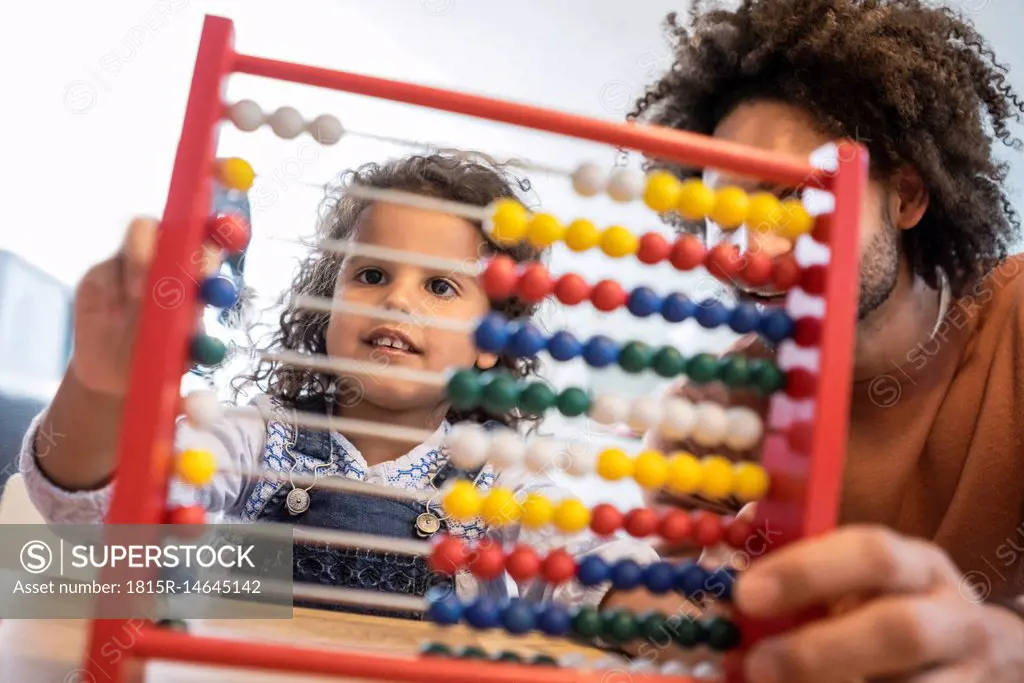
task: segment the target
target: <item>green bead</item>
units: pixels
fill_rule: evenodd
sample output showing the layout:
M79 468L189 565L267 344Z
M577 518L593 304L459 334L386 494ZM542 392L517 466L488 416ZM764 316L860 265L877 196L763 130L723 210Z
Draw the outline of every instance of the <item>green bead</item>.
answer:
M750 380L750 373L748 361L746 357L739 355L725 356L720 360L717 372L717 376L727 387L736 388L746 386Z
M522 657L516 653L511 651L503 651L497 655L496 660L497 661L501 662L518 663L522 661Z
M520 392L519 384L515 379L509 376L500 375L494 377L484 385L481 402L484 408L493 414L503 415L509 413L517 406Z
M668 625L666 617L662 614L658 612L650 612L640 617L638 624L638 636L643 639L657 643L663 641L666 636L672 637L671 625Z
M602 635L610 641L620 643L627 643L635 638L638 631L637 621L631 613L624 611L613 611L604 613L602 620Z
M519 394L519 405L526 414L538 416L545 414L555 403L557 399L557 395L545 382L532 382Z
M685 359L677 349L669 346L666 346L661 348L653 354L651 361L651 366L656 374L664 378L673 378L682 374L686 368L686 363Z
M722 617L713 617L706 623L707 637L707 642L710 648L715 651L722 652L734 649L740 644L740 632L736 625L731 621Z
M204 334L201 334L193 338L190 349L191 357L194 363L205 366L214 366L220 364L226 356L227 350L225 344L218 339Z
M693 619L685 617L682 617L677 620L673 619L669 626L675 640L680 646L690 648L696 647L704 641L706 637L705 629L701 623Z
M570 387L563 390L557 397L557 406L560 413L567 417L576 417L584 414L589 410L591 403L590 398L586 392L579 388L575 387Z
M785 376L774 363L764 359L752 359L749 363L749 372L751 381L757 390L764 394L772 394L784 388L785 382Z
M447 396L451 406L459 410L471 410L479 406L483 395L483 388L479 374L474 370L465 369L455 372L450 378L447 385Z
M421 651L422 656L430 656L449 657L452 653L450 648L446 645L442 643L432 643L425 646Z
M481 648L473 646L468 646L461 650L459 654L459 659L489 659L486 651Z
M558 666L557 660L552 656L545 654L538 654L531 659L531 664L541 666Z
M686 373L695 383L706 383L717 379L718 360L712 354L698 354L690 359L686 364Z
M575 634L583 638L589 639L594 638L600 635L602 630L601 617L597 609L591 606L582 606L573 617L572 622L572 629Z
M619 355L618 362L621 368L625 371L631 373L640 373L647 369L650 365L653 355L651 349L646 344L636 341L632 341L625 344L622 348Z

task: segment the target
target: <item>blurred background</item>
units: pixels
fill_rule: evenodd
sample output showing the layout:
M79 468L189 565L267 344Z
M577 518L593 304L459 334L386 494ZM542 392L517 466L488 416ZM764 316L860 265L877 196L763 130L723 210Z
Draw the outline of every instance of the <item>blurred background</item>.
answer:
M519 0L513 4L488 0L292 0L108 0L101 5L60 2L16 4L0 27L0 47L5 63L2 137L5 214L0 233L0 399L14 408L0 409L0 461L6 479L26 421L50 397L64 369L70 344L70 302L74 285L88 267L112 253L132 215L162 214L204 14L218 14L235 20L237 50L251 54L504 98L620 122L637 98L673 61L661 29L666 13L688 9L685 0ZM219 194L218 203L250 213L255 238L245 259L245 282L256 290L260 319L273 321L272 305L291 279L301 247L289 241L312 233L326 183L349 167L421 150L354 134L326 149L304 136L285 142L265 128L247 135L228 125L221 130L219 156L243 156L259 174L249 196ZM245 76L233 76L226 100L253 99L267 112L289 104L309 119L321 113L335 114L349 131L484 152L498 159L513 158L570 170L583 161L639 166L640 160L607 147L412 107ZM579 337L604 332L615 338L677 345L686 354L721 348L732 338L700 329L693 321L672 326L623 314L595 315L589 304L572 309L544 306L541 323L549 332L570 327ZM698 298L726 295L711 277L608 259L595 252L577 256L557 246L549 259L553 273L580 272L591 282L611 276L627 287L646 283L660 293L683 291ZM564 176L530 172L531 202L565 219L587 217L604 226L618 221L637 232L668 229L643 207L577 197ZM1024 6L1019 0L963 0L952 5L969 13L1004 64L1024 67L1024 46L1018 41ZM559 388L569 385L641 395L663 390L661 379L592 370L580 363L546 364L544 376ZM573 485L589 499L622 498L622 489L587 480ZM243 359L210 378L186 376L185 389L211 382L222 389ZM223 327L213 311L206 322L210 332L245 347L252 340ZM544 428L564 436L581 433L579 420L569 425L553 419ZM1011 69L1010 82L1024 92L1024 70ZM586 431L597 444L618 439L620 435ZM1022 186L1019 166L1012 185Z

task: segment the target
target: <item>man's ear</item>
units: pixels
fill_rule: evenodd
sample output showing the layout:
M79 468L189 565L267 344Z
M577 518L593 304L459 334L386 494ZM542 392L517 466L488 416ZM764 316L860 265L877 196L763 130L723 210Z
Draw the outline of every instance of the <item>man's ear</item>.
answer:
M484 353L478 356L476 363L477 367L482 370L489 370L495 367L498 361L498 357L496 354Z
M919 224L929 204L929 194L924 182L919 173L909 165L902 165L893 178L893 184L896 194L896 205L893 213L896 227L900 229L910 229Z

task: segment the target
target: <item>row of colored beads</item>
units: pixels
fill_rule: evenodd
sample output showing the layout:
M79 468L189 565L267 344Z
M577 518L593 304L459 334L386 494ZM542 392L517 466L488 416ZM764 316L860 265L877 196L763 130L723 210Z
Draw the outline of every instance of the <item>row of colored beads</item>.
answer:
M557 393L543 381L524 382L505 373L480 373L470 368L453 373L446 386L447 397L453 407L462 410L483 409L495 415L505 415L516 409L528 415L541 416L553 408L568 418L586 414L597 423L607 425L626 424L638 433L656 429L660 435L676 440L691 438L700 446L713 448L724 444L734 450L747 450L757 445L763 433L763 423L757 413L749 408L738 406L726 408L711 402L694 403L678 397L663 399L647 396L632 399L614 394L603 394L593 398L582 389L570 386ZM521 459L524 446L509 454L508 460L516 465ZM485 458L482 453L478 455L461 449L468 461ZM469 431L471 427L460 427L462 431Z
M298 110L289 106L280 107L268 117L257 103L251 100L241 100L231 105L226 112L226 117L242 132L252 132L267 124L276 135L283 139L292 139L306 131L319 143L330 146L337 143L342 137L344 130L339 120L333 115L324 114L307 123Z
M529 656L524 656L512 651L502 651L495 654L490 654L483 649L475 646L468 646L455 650L442 643L431 643L422 648L420 652L421 656L450 658L472 660L485 660L497 663L526 664L542 666L559 666L559 661L550 655L540 654Z

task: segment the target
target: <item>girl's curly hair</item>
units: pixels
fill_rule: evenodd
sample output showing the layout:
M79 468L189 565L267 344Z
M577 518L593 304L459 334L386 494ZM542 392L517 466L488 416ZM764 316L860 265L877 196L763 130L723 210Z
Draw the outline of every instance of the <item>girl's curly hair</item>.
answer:
M696 0L686 23L671 13L664 24L675 53L671 69L638 100L627 118L709 135L739 102L759 99L779 101L807 110L829 136L857 139L869 149L873 176L882 180L904 163L919 171L931 195L928 209L916 228L902 231L902 248L915 272L937 287L937 269L942 269L956 295L961 295L970 282L1007 256L1020 228L1005 187L1009 167L992 156L995 139L1020 151L1021 141L1011 136L1010 122L1020 120L1024 106L1007 82L1006 71L973 25L946 8L932 8L919 0L742 0L734 10ZM682 176L694 176L700 170L673 168Z
M327 354L326 334L330 313L287 306L287 300L302 295L329 299L334 296L335 284L344 258L342 254L317 247L320 242L352 239L360 215L372 202L346 194L346 188L356 186L403 191L483 207L500 198L520 198L514 190L529 191L529 181L515 178L498 165L465 152L410 156L381 163L368 163L342 174L335 192L330 190L321 208L320 225L284 297L278 328L268 343L268 348L317 355ZM254 385L265 394L287 406L322 405L336 390L337 378L330 373L261 359L252 373L239 378L236 387ZM483 255L506 254L518 262L539 259L542 254L525 243L509 248L488 241L481 224L476 223L486 241ZM448 422L496 420L510 426L519 425L525 418L518 414L497 416L480 410L464 411L449 409L447 416ZM538 361L534 358L517 358L502 355L494 369L521 378L537 372ZM494 309L512 320L532 317L536 307L514 298L494 305Z

